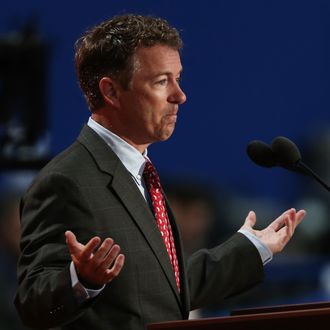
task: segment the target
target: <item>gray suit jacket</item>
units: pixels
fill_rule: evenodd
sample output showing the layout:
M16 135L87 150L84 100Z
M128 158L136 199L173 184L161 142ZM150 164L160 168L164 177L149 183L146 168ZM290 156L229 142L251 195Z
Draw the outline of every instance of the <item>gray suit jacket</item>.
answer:
M147 323L184 319L188 317L189 310L220 302L225 298L250 287L260 281L263 276L263 268L260 257L256 249L247 238L238 233L224 243L211 250L200 250L185 262L179 232L170 209L169 214L175 240L181 275L181 292L178 293L170 261L152 212L126 169L116 155L94 131L85 125L76 142L50 162L40 173L23 198L21 204L21 219L22 223L21 254L18 264L19 287L15 300L16 307L22 319L27 326L38 329L45 329L56 327L63 329L144 329ZM91 237L98 235L103 239L110 236L119 244L126 258L124 267L120 275L107 285L100 295L79 305L71 285L69 266L71 260L65 241L64 232L71 229L76 235L78 240L85 244Z

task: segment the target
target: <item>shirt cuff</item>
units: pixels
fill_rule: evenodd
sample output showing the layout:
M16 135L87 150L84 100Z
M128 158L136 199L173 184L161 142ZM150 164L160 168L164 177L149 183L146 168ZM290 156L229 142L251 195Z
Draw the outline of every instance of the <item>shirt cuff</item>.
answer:
M104 289L105 285L104 285L99 289L95 290L86 288L80 283L78 277L73 261L72 261L70 265L70 272L72 287L76 298L79 303L82 303L87 300L95 297Z
M257 237L249 231L244 229L241 229L237 231L244 235L254 244L258 251L262 260L263 264L264 265L271 261L273 257L273 254L271 250Z

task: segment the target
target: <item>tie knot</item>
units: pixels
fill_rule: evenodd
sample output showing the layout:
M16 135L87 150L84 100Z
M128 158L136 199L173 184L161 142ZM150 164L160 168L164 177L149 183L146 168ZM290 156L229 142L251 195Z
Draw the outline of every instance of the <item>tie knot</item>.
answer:
M143 175L146 183L149 189L152 188L157 189L155 188L160 188L160 180L155 168L153 164L149 161L147 161L145 165Z
M155 168L152 163L148 160L147 160L145 164L144 171L144 175L148 175L150 172L155 171Z

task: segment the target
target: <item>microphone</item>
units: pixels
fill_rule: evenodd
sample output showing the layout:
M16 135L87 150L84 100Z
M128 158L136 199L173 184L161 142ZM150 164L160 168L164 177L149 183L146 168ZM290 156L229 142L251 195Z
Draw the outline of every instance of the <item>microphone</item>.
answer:
M330 187L311 169L307 165L303 163L300 151L293 141L283 136L279 136L274 138L270 146L264 142L258 140L254 140L249 143L247 147L247 153L250 159L258 165L260 166L269 168L277 166L282 167L286 169L313 177L316 181L320 183L327 191L330 191Z
M287 138L282 136L277 136L279 137L274 138L271 144L271 148L274 154L274 158L276 159L276 165L298 173L307 175L311 175L310 170L305 168L307 166L301 166L302 163L301 158L301 154L296 144Z
M273 167L277 165L276 162L275 155L273 151L269 145L264 142L257 140L253 140L248 144L247 149L247 153L251 160L255 162L256 164L260 166L269 168Z

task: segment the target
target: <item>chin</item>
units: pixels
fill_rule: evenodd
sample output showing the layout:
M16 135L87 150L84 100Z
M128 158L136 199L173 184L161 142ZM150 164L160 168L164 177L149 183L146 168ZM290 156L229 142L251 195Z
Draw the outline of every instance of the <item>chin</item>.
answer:
M170 124L172 125L167 125L165 129L159 129L159 130L154 132L154 142L166 141L167 140L171 137L174 132L175 128L175 124Z
M164 133L160 138L159 140L161 141L165 141L169 139L172 135L174 131L173 129L171 132Z

